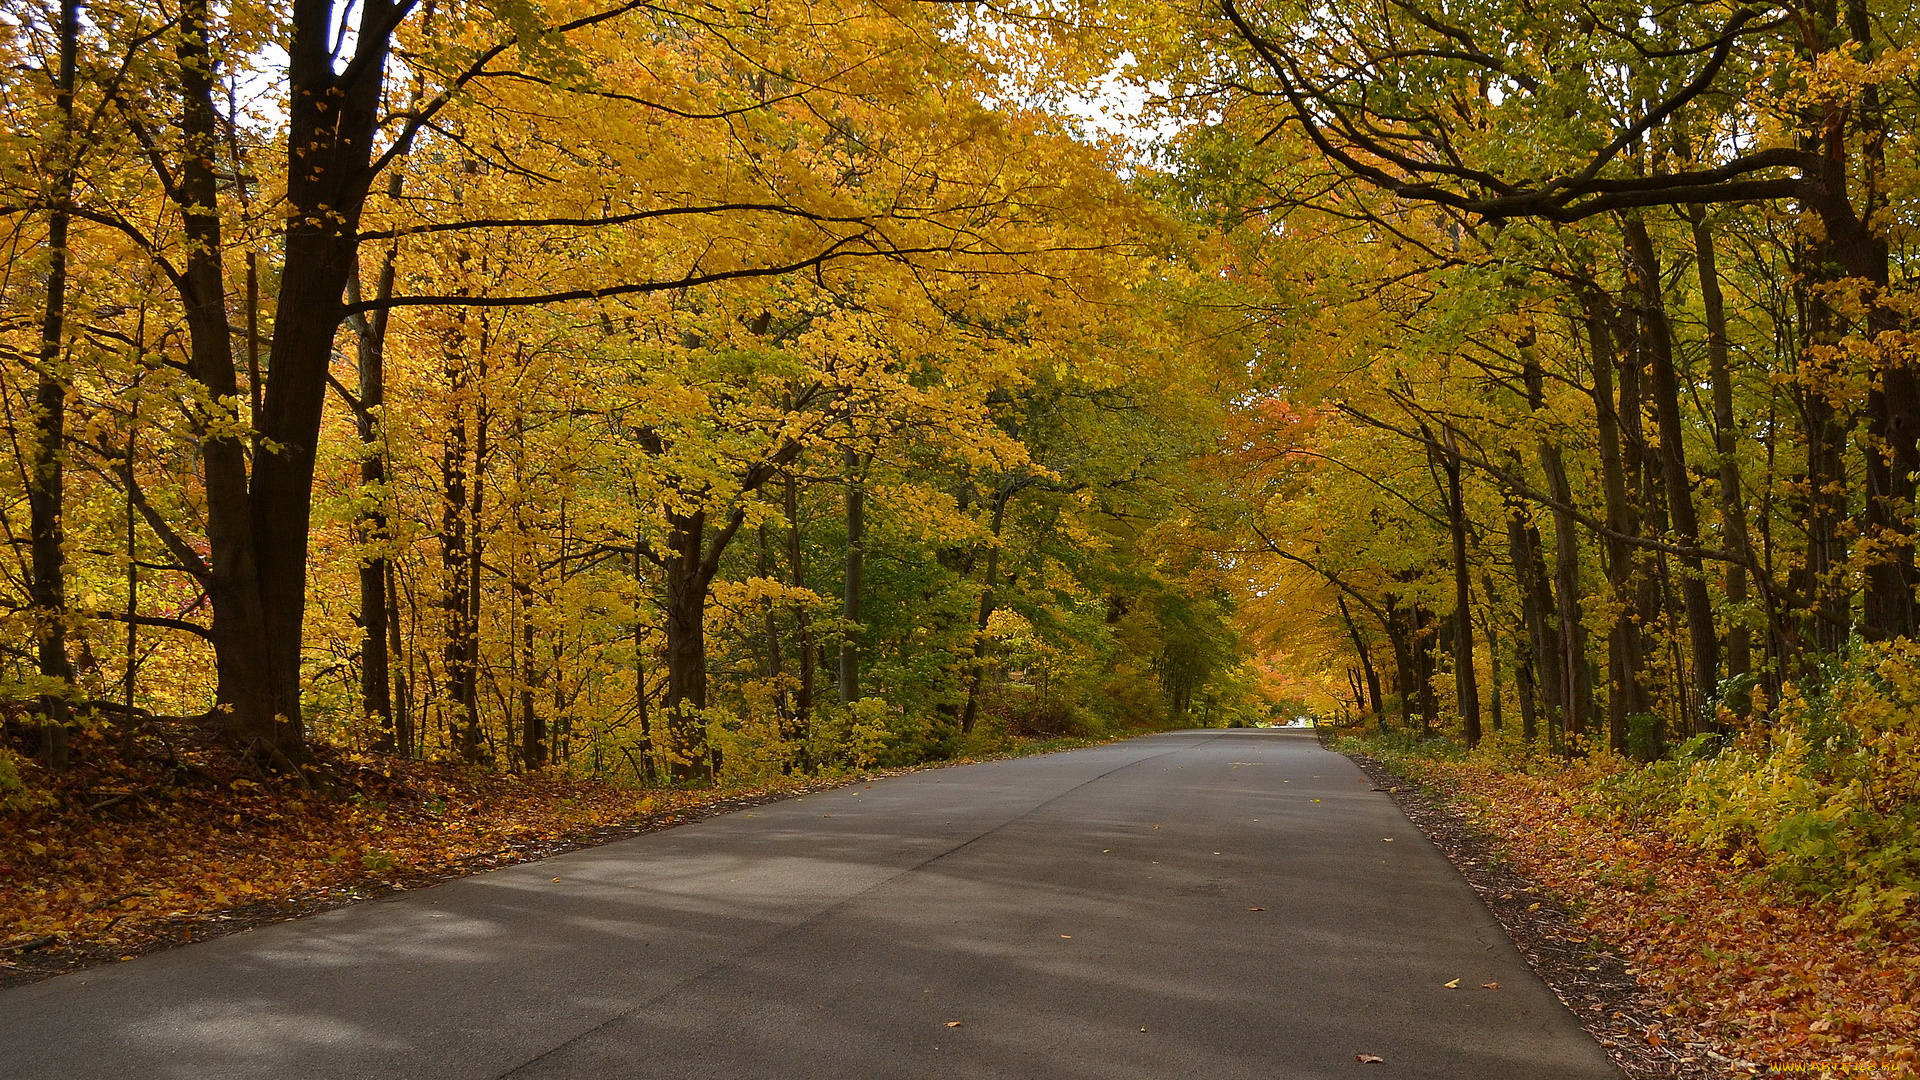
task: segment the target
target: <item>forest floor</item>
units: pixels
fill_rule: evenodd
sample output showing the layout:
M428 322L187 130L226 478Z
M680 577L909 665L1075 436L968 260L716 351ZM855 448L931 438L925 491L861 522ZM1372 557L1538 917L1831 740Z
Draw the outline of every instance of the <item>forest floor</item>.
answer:
M702 788L645 788L545 774L515 775L381 756L320 752L337 790L325 794L262 773L215 741L177 730L156 747L148 737L128 762L99 736L85 736L75 747L75 766L60 774L39 774L27 791L31 806L0 811L0 989L488 870L668 827L739 808L912 769L873 769L826 777L796 776L760 784ZM989 757L1005 757L1096 744L1104 738L1005 741ZM971 759L934 762L915 769L962 764Z
M1920 1032L1920 927L1865 936L1838 929L1841 911L1652 832L1585 812L1574 784L1551 776L1524 775L1481 761L1391 755L1390 763L1356 752L1353 757L1460 868L1535 967L1633 1080L1766 1076L1915 1078Z

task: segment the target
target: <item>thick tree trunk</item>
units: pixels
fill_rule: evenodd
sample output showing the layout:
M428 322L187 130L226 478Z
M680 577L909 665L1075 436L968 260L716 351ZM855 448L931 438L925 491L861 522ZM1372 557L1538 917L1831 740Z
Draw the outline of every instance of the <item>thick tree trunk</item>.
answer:
M669 514L670 530L663 568L666 588L667 680L664 708L666 716L663 740L673 778L683 781L694 778L707 755L703 711L707 706L708 680L704 618L718 552L710 569L705 558L707 523L705 511L688 514Z
M1844 570L1849 555L1846 533L1848 475L1845 464L1845 448L1850 436L1849 421L1836 407L1820 374L1827 365L1810 356L1792 392L1799 410L1805 456L1805 476L1796 479L1795 514L1803 524L1807 538L1801 564L1788 574L1789 584L1804 612L1800 636L1819 654L1835 653L1843 646L1850 632L1850 589ZM1805 340L1807 346L1832 346L1840 336L1839 320L1815 285L1829 275L1813 250L1801 250L1794 271L1795 286L1804 312Z
M65 770L69 759L69 707L64 691L75 674L66 647L66 582L64 548L64 453L67 382L64 353L71 207L79 148L74 137L74 88L76 80L79 0L61 0L55 90L58 121L49 139L48 156L53 171L47 244L48 261L33 418L33 452L28 487L30 526L30 572L29 585L39 675L61 689L40 696L42 760L54 771Z
M254 753L283 766L306 759L301 703L301 656L314 457L344 289L354 269L360 215L369 187L392 0L368 0L360 5L362 27L374 28L357 42L355 60L343 72L334 69L334 5L326 0L294 0L290 20L284 254L265 388L255 425L259 450L249 471L246 446L223 417L200 427L210 555L205 564L179 536L162 533L175 557L200 570L212 606L218 706L208 717ZM219 125L215 105L218 65L208 40L209 6L205 0L185 0L178 19L183 148L172 193L187 241L180 286L188 332L188 371L212 403L240 400L222 267L223 237L219 217Z
M210 554L203 572L213 616L209 633L215 648L217 708L209 716L247 750L279 766L296 765L306 758L299 698L300 621L297 611L291 621L268 575L286 568L288 525L269 522L272 532L261 534L260 511L285 511L298 524L296 586L304 587L305 534L311 479L291 485L262 482L257 493L250 492L246 446L230 424L199 422ZM183 153L176 195L188 244L180 283L188 335L188 370L211 402L233 402L239 395L225 294L222 227L218 217L217 126L206 0L188 0L182 5L177 53L181 75ZM163 534L177 558L192 550L177 536ZM322 353L331 349L331 324L319 345ZM309 269L298 275L312 291L314 273ZM279 454L263 454L259 462L286 460ZM282 453L298 455L301 448L289 445ZM330 301L338 309L338 290Z
M1920 573L1916 573L1913 520L1916 484L1920 482L1920 377L1899 338L1909 321L1889 302L1890 245L1883 231L1889 216L1885 156L1886 131L1884 109L1877 84L1866 82L1852 108L1859 138L1858 169L1849 176L1844 129L1828 129L1827 171L1816 208L1823 222L1826 253L1838 275L1866 286L1864 334L1872 343L1872 376L1866 401L1865 494L1860 534L1872 557L1867 563L1861 634L1874 641L1913 636L1920 627L1915 598ZM1872 61L1881 53L1866 0L1844 0L1844 37L1861 60Z

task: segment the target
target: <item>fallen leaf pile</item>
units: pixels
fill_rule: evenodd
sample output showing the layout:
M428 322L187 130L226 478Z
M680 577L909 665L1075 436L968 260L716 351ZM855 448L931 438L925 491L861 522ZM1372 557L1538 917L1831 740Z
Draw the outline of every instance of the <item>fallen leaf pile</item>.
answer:
M1398 762L1446 795L1478 825L1501 840L1517 869L1575 904L1585 925L1618 948L1643 984L1655 988L1672 1002L1673 1028L1684 1028L1753 1064L1877 1063L1879 1069L1865 1075L1912 1076L1920 1034L1920 937L1913 929L1868 938L1837 930L1838 909L1793 893L1716 855L1679 845L1656 832L1580 811L1582 778L1576 769L1531 776L1481 760L1452 761L1423 758Z

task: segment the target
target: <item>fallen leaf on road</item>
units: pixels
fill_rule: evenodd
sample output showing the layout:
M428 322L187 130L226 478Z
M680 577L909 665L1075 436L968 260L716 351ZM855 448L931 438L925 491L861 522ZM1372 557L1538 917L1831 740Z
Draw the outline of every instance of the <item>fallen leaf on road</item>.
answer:
M1321 802L1323 800L1316 798L1311 800L1312 802L1317 803Z
M1254 906L1246 908L1249 912L1261 912L1265 910L1264 907Z
M956 1028L964 1026L962 1021L955 1020L946 1022L944 1026L948 1028Z
M557 877L550 879L556 883L561 882L563 878Z
M1452 989L1456 989L1459 987L1461 980L1457 978L1443 985L1447 988Z
M1060 938L1064 940L1071 940L1071 935L1060 934Z
M1383 842L1393 842L1394 838L1390 837L1383 838Z
M1483 988L1494 990L1499 989L1500 985L1497 981L1483 984Z
M1361 1063L1383 1063L1385 1059L1376 1055L1362 1053L1356 1055L1356 1060Z

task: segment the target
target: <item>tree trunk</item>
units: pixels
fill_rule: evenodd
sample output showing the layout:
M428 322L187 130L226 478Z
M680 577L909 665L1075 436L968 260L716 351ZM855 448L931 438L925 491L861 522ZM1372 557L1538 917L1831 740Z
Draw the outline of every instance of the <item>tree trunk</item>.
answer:
M640 730L639 747L644 768L636 762L636 779L646 781L653 778L656 742L653 730L647 676L646 625L641 615L646 592L644 577L644 549L639 538L643 535L637 523L632 563L632 576L634 588L634 618L633 622L635 713Z
M532 614L533 590L530 584L524 582L516 584L521 610L520 674L521 756L524 767L530 771L541 769L548 763L550 756L546 723L536 706L536 696L540 683L536 652L537 638Z
M1503 711L1499 639L1497 623L1493 613L1495 608L1495 594L1491 577L1483 572L1481 580L1483 590L1488 600L1488 616L1486 627L1490 684L1488 693L1489 717L1492 729L1496 732L1503 731Z
M394 719L388 627L390 562L384 437L380 427L384 398L384 355L389 319L387 309L381 308L357 321L358 399L355 405L356 428L361 444L360 482L363 505L354 525L354 537L363 550L359 563L360 602L357 620L361 630L362 712L376 724L375 750L393 753L401 742ZM383 261L376 287L376 299L390 299L396 279L396 252L390 248ZM398 173L389 188L397 195Z
M67 379L64 353L71 208L79 148L74 137L74 90L77 67L79 0L61 0L58 30L56 109L60 117L49 139L48 156L53 172L47 245L49 254L35 396L33 453L28 490L30 525L30 575L29 586L39 674L58 689L40 696L42 759L51 770L60 771L68 767L70 713L65 691L75 675L66 647L66 583L64 549L64 455Z
M1395 597L1389 593L1382 602L1386 615L1383 621L1383 629L1387 636L1395 658L1395 683L1403 729L1412 731L1414 724L1416 694L1414 689L1415 667L1412 628L1408 610L1397 606Z
M400 613L399 568L392 559L383 560L385 573L384 592L387 601L386 622L389 637L387 654L390 660L390 668L395 668L392 679L392 698L394 705L394 727L396 751L404 756L413 757L419 755L419 734L409 687L412 683L404 670L408 654L403 649Z
M1672 529L1681 546L1698 550L1700 534L1686 459L1678 377L1674 367L1672 331L1668 321L1657 256L1643 219L1628 215L1622 225L1628 248L1628 261L1640 308L1639 325L1660 443L1658 461ZM1681 554L1680 594L1684 607L1692 665L1691 691L1680 696L1690 729L1715 698L1719 675L1719 642L1702 559L1696 554Z
M1706 326L1706 341L1714 425L1721 522L1725 546L1743 560L1726 564L1723 588L1731 616L1723 641L1727 676L1742 677L1751 671L1751 634L1744 622L1749 570L1754 562L1748 531L1742 479L1738 459L1737 422L1734 410L1728 331L1714 241L1704 208L1695 208L1689 213Z
M705 719L702 712L707 706L708 679L704 617L713 574L705 558L707 519L704 510L689 514L668 514L671 530L663 566L666 587L667 683L664 706L666 725L663 739L671 775L680 782L694 778L706 756Z
M818 651L810 624L810 616L804 604L797 604L792 608L795 622L798 674L798 683L794 705L794 714L799 728L798 735L803 738L810 723L814 695ZM796 588L806 588L806 583L798 500L798 484L794 468L790 467L783 471L783 510L788 524L787 547L789 581Z
M1522 717L1523 739L1530 742L1537 736L1542 682L1547 689L1548 724L1555 727L1564 713L1555 707L1553 697L1563 686L1559 627L1555 625L1553 599L1545 568L1539 533L1528 521L1522 504L1516 499L1509 502L1508 544L1517 590L1520 596L1524 637L1516 643L1516 685Z
M1481 706L1478 689L1471 607L1471 568L1468 562L1466 517L1459 459L1452 429L1443 432L1446 451L1439 457L1446 480L1446 505L1451 542L1456 605L1453 632L1454 669L1457 704L1463 724L1463 736L1470 748L1481 740Z
M250 492L246 446L229 424L198 422L210 552L202 571L213 614L210 632L216 655L216 709L209 715L246 750L280 767L296 765L306 760L299 696L300 613L285 610L285 586L271 578L288 570L290 541L302 558L292 569L295 588L304 588L304 558L311 477L304 483L277 483L272 475ZM222 225L218 217L217 119L206 0L187 0L182 4L178 47L184 147L175 194L187 243L180 283L188 335L188 370L210 402L237 402L239 391L226 304ZM163 532L173 553L191 567L201 559L182 538ZM264 471L266 463L303 453L292 445L256 459ZM294 276L310 292L316 283L310 266ZM267 521L276 511L290 516L299 529L295 538L286 522ZM318 351L330 352L332 326L328 325ZM282 308L291 313L296 300L283 296ZM284 324L276 327L276 342L289 332ZM338 289L330 303L339 307Z
M847 543L843 587L843 617L848 624L839 654L838 693L840 705L849 705L860 697L859 674L859 644L863 580L864 538L864 489L857 475L860 463L855 451L848 449L845 456L847 473L846 506Z
M1370 651L1343 595L1336 593L1336 600L1344 622L1359 659L1373 715L1378 723L1385 723L1380 680L1372 660Z
M1608 637L1609 688L1608 703L1608 738L1617 750L1624 750L1628 716L1646 711L1646 699L1641 677L1643 649L1635 614L1638 603L1633 591L1637 550L1623 538L1638 535L1638 514L1628 494L1622 451L1624 437L1620 416L1629 406L1637 410L1638 402L1625 400L1616 405L1613 371L1619 359L1615 354L1604 308L1606 299L1590 289L1583 294L1586 307L1584 321L1589 340L1599 451L1609 536L1605 537L1606 570L1615 613ZM1572 727L1569 735L1584 735L1583 727Z
M442 495L441 548L443 584L445 692L450 710L447 721L449 742L462 762L479 763L484 752L478 704L478 572L480 560L480 510L482 495L479 473L483 452L470 445L470 438L483 438L484 409L475 409L472 429L467 419L470 400L477 393L472 362L463 352L468 340L462 323L448 329L444 344L450 418L441 453Z
M294 0L289 22L287 143L289 154L282 269L265 388L255 425L258 449L249 474L246 446L227 423L201 424L200 439L210 554L204 565L190 544L156 524L173 555L201 575L212 607L218 706L208 717L250 752L283 767L307 759L301 708L301 658L314 458L344 289L354 269L360 216L373 174L371 164L393 8L391 0L364 1L354 63L335 71L334 5L326 0ZM183 147L171 195L181 213L187 251L179 282L188 334L188 372L210 402L240 401L222 264L216 61L208 39L207 0L185 0L180 9L178 61Z
M1845 528L1848 498L1845 448L1850 436L1849 425L1820 381L1823 364L1810 356L1792 390L1799 410L1805 454L1805 475L1795 479L1797 514L1807 533L1802 564L1789 573L1789 584L1804 612L1801 636L1817 654L1831 654L1842 648L1850 632L1850 590L1844 570L1849 555ZM1816 251L1801 249L1794 270L1795 288L1803 304L1806 346L1832 346L1840 337L1839 319L1814 285L1831 273L1822 269Z
M1824 253L1838 275L1866 288L1864 334L1872 344L1872 375L1866 400L1865 495L1860 531L1864 549L1873 551L1867 566L1861 634L1873 642L1913 636L1920 629L1915 600L1916 574L1912 516L1920 468L1920 377L1899 337L1908 320L1889 302L1890 244L1882 231L1889 215L1885 159L1885 116L1878 85L1867 81L1851 107L1859 134L1858 173L1849 175L1845 129L1827 125L1826 171L1815 207L1824 227ZM1845 0L1843 36L1861 62L1871 62L1880 54L1866 0Z
M1579 556L1577 522L1573 510L1573 497L1559 441L1543 435L1535 449L1553 501L1554 565L1550 581L1545 571L1539 532L1529 523L1523 523L1527 562L1538 571L1530 589L1542 624L1535 638L1541 678L1549 702L1548 733L1556 746L1563 735L1585 732L1595 709L1588 668L1586 635L1579 584ZM1545 374L1538 361L1536 343L1531 333L1518 344L1530 413L1545 409Z
M1423 605L1416 604L1410 610L1414 627L1411 637L1414 662L1414 690L1420 722L1419 732L1423 736L1431 735L1434 722L1438 719L1437 697L1433 684L1437 666L1435 653L1439 640L1432 613Z

